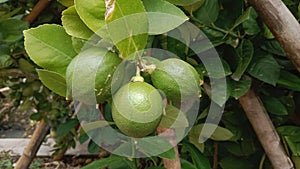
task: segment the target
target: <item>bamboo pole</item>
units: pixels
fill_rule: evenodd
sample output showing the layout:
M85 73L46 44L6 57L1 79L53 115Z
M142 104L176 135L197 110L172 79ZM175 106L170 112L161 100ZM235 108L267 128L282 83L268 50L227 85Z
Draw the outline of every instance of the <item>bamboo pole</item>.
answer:
M42 143L50 128L44 121L43 118L36 127L36 128L28 145L22 155L19 159L16 164L15 169L25 169L29 168L30 165L35 156L39 149Z
M273 126L272 122L259 97L255 94L253 90L250 89L245 95L239 98L239 101L245 112L254 130L272 165L274 169L293 169L294 167L292 161L286 153L274 126Z
M299 72L300 72L300 24L285 5L282 0L249 0L249 4L253 5L259 15L279 42Z

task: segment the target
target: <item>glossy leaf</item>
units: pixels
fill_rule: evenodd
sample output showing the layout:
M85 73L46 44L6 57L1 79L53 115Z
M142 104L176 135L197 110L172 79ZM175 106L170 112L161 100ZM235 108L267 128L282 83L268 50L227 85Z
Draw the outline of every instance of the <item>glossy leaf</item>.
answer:
M205 0L205 3L196 11L194 13L195 18L201 23L207 25L208 25L216 21L218 17L219 13L219 4L218 0Z
M251 85L251 80L242 80L238 81L230 81L230 84L228 85L232 86L230 88L231 90L230 95L236 99L237 99L242 96L250 89Z
M188 18L181 9L180 9L174 5L166 1L162 0L154 0L156 1L149 0L145 0L143 1L146 11L147 11L149 26L149 34L162 34L171 30L177 27L183 23L188 20Z
M212 57L210 58L205 58L205 65L203 64L199 64L199 65L195 67L198 73L204 76L206 76L212 78L220 79L232 74L231 69L228 63L223 59L216 57ZM210 68L208 73L206 68ZM219 65L220 61L221 62L220 66L215 66L218 65Z
M74 0L58 0L58 2L67 7L73 6L74 4Z
M23 30L25 30L29 28L29 23L27 22L16 19L8 19L1 22L0 23L0 34L1 34L0 38L0 42L2 41L10 43L13 42L15 42L22 39L23 37Z
M0 69L6 68L13 64L13 59L9 56L11 55L3 54L1 55L0 56Z
M31 59L38 65L42 67L51 71L56 72L63 77L65 77L66 68L71 61L73 57L75 57L76 53L73 48L71 38L65 31L62 26L52 24L52 25L46 24L41 26L24 31L25 39L25 43L24 41L26 51Z
M242 76L246 70L252 59L254 52L254 48L251 41L247 40L244 40L236 50L239 59L238 64L238 65L235 71L231 76L233 80L239 81Z
M109 10L106 15L105 20L107 24L107 31L109 34L112 41L116 46L122 55L123 59L129 56L132 58L138 57L140 55L138 51L144 49L146 45L147 41L148 33L147 35L148 30L148 26L147 15L144 6L140 0L132 0L130 4L127 0L120 0L116 1L109 1Z
M264 105L268 112L269 112L275 115L288 115L288 113L287 109L284 105L284 104L280 102L277 98L269 96L262 95L261 98L261 99L264 104Z
M166 104L165 113L167 114L164 114L160 123L160 125L166 128L185 128L189 126L188 120L187 119L184 113L175 107L172 106L168 104L167 106Z
M278 80L277 84L282 86L288 89L290 89L296 91L300 91L300 77L297 76L287 71L281 70L280 72L280 76Z
M105 4L105 0L74 0L76 10L82 21L94 32L96 32L100 30L105 24L105 15L106 9Z
M62 24L68 34L74 37L80 38L83 39L89 39L93 34L93 33L84 23L80 18L74 6L72 6L62 12Z
M186 160L181 158L180 160L181 166L182 169L197 169L195 165Z
M193 145L192 145L188 143L183 143L184 149L185 147L190 154L194 164L195 165L197 169L207 169L211 168L208 158L203 155L199 150L194 148Z
M56 136L58 137L68 134L75 126L79 124L78 119L70 119L66 121L66 122L59 125L56 132Z
M257 17L258 16L253 7L249 7L248 9L247 7L247 10L243 12L243 13L235 22L232 28L230 29L232 30L234 29L241 24L247 21L252 19L256 19Z
M252 76L260 80L269 84L274 85L276 84L279 78L280 74L280 66L272 56L268 55L260 57L259 57L254 60L250 65L248 69L248 73Z
M198 2L200 0L166 0L173 4L177 5L184 6L190 5Z
M159 157L168 159L175 160L176 158L176 154L174 148L171 148L171 149L163 153L158 155Z
M250 19L246 21L242 24L244 29L245 33L249 35L255 35L259 33L260 32L260 28L256 20L254 19Z
M91 139L88 144L88 150L90 153L94 153L99 152L100 148L98 144L93 141L95 140Z
M270 41L265 41L261 46L262 49L273 54L275 54L281 56L286 56L286 54L282 47L280 45L278 41L274 40L268 40Z
M242 169L240 168L247 169L252 169L254 168L254 164L249 161L245 160L247 159L243 159L236 157L225 157L220 160L220 165L222 168L223 169Z
M200 124L193 126L189 134L189 139L195 140L196 138L199 143L199 140L209 138L216 141L225 141L230 139L233 137L233 133L229 130L225 128L215 125L216 124L204 123L206 124ZM208 135L209 131L207 131L203 130L204 125L206 126L206 129L214 129L215 127L215 131L211 134L213 135Z
M64 77L59 74L55 72L42 69L37 69L37 73L38 73L40 79L45 86L57 94L62 96L65 97L66 95L66 81Z

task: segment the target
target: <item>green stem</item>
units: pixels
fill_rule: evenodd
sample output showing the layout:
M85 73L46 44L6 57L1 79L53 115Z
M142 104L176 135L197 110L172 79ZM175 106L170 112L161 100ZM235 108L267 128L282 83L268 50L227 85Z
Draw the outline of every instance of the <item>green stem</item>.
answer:
M134 158L132 159L133 165L133 169L138 169L138 165L137 164L138 160L137 159L139 158Z

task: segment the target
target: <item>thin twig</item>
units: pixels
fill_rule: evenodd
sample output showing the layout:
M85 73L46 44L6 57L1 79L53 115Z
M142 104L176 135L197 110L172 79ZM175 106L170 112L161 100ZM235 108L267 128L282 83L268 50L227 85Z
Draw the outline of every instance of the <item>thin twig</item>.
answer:
M218 167L218 142L215 141L214 144L214 149L213 164L213 169L217 169Z
M31 23L37 19L37 18L40 14L48 5L51 1L52 0L40 0L34 7L30 13L31 14L29 14L22 19L25 21L29 21L27 22Z

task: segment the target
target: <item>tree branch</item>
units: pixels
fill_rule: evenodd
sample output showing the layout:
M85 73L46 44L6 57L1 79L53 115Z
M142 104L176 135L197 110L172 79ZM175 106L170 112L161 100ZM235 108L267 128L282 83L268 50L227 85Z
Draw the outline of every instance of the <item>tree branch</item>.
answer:
M284 49L290 59L296 67L300 73L300 25L296 19L285 5L282 0L249 0L249 3L253 5L259 15L263 20Z
M255 94L253 90L250 89L245 95L239 98L239 101L243 108L255 132L271 163L274 169L293 169L294 167L292 162L289 157L286 153L274 126L273 126L272 122L265 109L259 97Z
M22 19L25 21L29 21L27 22L31 23L37 19L37 18L40 14L47 6L51 1L52 0L39 0L39 1L34 7L30 13L31 14L29 14Z
M157 129L157 133L159 134L165 132L164 135L168 137L170 142L174 147L174 150L176 154L176 156L175 160L172 160L163 158L164 166L167 169L181 169L181 165L180 160L178 148L176 141L176 138L174 129L170 129L159 126Z

